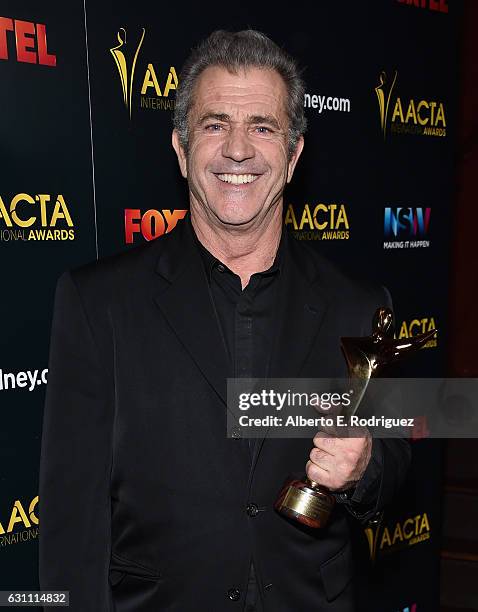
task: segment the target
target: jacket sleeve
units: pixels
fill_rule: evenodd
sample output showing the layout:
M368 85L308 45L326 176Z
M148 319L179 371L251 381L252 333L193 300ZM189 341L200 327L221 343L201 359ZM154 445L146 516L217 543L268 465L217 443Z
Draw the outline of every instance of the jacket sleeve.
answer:
M39 488L40 502L39 575L41 590L66 590L70 592L70 612L109 612L113 610L108 579L110 551L110 499L109 486L112 460L113 398L111 381L101 363L97 343L71 273L65 272L57 282L50 348L48 381L43 422Z
M385 506L391 502L404 482L411 460L411 449L408 441L404 439L383 439L373 438L372 443L372 454L368 465L362 477L358 482L353 490L336 494L337 501L344 504L348 511L359 520L365 523L371 520L378 521Z

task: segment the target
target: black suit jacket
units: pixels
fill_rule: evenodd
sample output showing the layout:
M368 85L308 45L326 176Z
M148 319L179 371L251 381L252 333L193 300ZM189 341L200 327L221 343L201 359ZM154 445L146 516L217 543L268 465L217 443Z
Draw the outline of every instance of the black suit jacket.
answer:
M69 590L71 612L215 612L242 610L250 560L253 556L267 612L353 611L353 567L346 506L338 504L326 529L310 530L278 515L271 507L288 472L303 472L313 441L304 439L262 439L256 444L252 463L246 441L226 438L226 390L227 360L209 296L206 277L189 220L161 239L63 274L58 283L50 349L49 378L44 419L40 474L41 523L40 544L40 588ZM339 347L339 337L370 334L371 317L377 307L389 301L384 289L361 286L347 279L315 251L288 237L288 254L275 321L275 344L269 374L273 377L322 377L346 376L345 362ZM406 441L374 439L372 459L353 496L361 505L348 508L365 520L374 515L393 497L409 464L409 449ZM245 511L250 503L256 504L258 512Z

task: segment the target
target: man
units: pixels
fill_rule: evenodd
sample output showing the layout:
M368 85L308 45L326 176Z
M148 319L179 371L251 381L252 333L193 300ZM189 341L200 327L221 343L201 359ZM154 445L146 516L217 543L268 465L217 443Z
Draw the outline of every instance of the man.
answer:
M303 85L293 60L262 34L251 30L237 33L215 32L194 51L181 73L172 142L190 192L190 217L162 239L64 274L58 284L51 345L49 382L44 424L40 484L41 501L40 578L42 589L68 589L73 612L125 612L261 610L273 612L348 611L354 609L353 570L347 513L365 521L377 515L399 487L410 459L408 446L401 440L339 439L320 433L312 440L263 439L249 443L237 430L234 438L226 438L226 377L330 377L347 375L338 337L368 334L375 307L388 302L384 289L363 287L348 280L314 251L296 242L282 230L283 190L292 177L304 144ZM330 488L339 502L327 527L313 531L283 517L272 508L286 474L305 470L310 478Z

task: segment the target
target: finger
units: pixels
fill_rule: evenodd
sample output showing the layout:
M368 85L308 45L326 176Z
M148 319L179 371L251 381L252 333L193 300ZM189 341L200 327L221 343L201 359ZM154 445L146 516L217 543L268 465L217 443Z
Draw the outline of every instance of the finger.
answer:
M329 473L333 473L337 472L337 459L329 454L315 448L311 450L309 457L309 461L318 467L325 471Z
M336 445L337 439L323 434L323 432L319 432L313 439L314 446L319 449L330 455L334 456L336 452Z
M314 446L334 456L340 455L343 453L349 454L350 452L359 451L363 448L369 436L359 438L355 437L351 438L337 438L325 437L322 435L317 434L314 438Z
M332 463L329 470L323 465L319 466L310 461L306 465L306 474L309 479L333 491L340 490L340 489L349 488L351 480L336 472Z
M313 481L326 486L329 480L328 476L328 472L319 466L318 466L310 461L308 461L306 465L306 473L308 478Z
M333 428L323 427L322 429L318 431L314 437L314 438L328 440L333 440L340 439L340 438L332 433L328 433L330 432L327 430L335 429Z
M316 447L312 448L309 455L309 459L314 463L318 465L322 462L327 461L327 457L328 458L332 456L327 452L323 450Z

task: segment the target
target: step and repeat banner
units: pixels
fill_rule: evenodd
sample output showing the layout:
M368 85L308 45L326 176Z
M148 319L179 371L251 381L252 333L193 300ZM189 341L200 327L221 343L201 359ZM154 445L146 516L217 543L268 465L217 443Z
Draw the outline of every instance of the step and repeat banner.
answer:
M175 97L181 67L191 48L214 29L238 30L250 27L263 31L300 61L308 87L304 102L309 124L304 152L285 198L284 221L298 241L306 241L352 273L386 285L393 296L397 337L406 338L437 327L438 335L401 371L408 376L440 376L445 374L449 256L452 223L453 151L456 126L457 72L461 7L451 0L385 0L313 4L300 0L283 12L275 2L244 2L236 6L212 2L195 4L107 1L20 0L0 3L0 248L2 267L0 362L0 589L38 589L37 567L40 503L38 496L38 468L54 287L63 270L158 238L180 224L188 209L187 191L170 144ZM380 526L354 527L356 550L364 586L359 609L373 612L438 611L442 442L428 439L426 421L416 431L410 477Z

